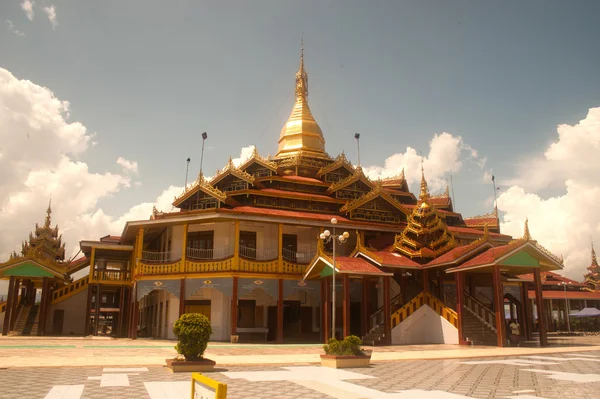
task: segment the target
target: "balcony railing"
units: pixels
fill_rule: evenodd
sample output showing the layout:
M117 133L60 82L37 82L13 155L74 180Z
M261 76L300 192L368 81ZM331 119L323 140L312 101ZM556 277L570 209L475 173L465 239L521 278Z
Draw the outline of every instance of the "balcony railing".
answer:
M191 259L200 260L216 260L225 259L234 255L233 247L225 247L209 249L200 249L187 247L187 257Z
M290 262L302 264L306 264L310 262L314 257L316 253L305 253L292 251L283 247L282 252L282 258Z
M130 277L130 272L126 270L94 270L93 275L93 280L100 281L129 281Z
M247 247L239 245L239 253L240 257L248 259L257 260L272 260L278 258L278 254L277 249L272 249L268 248L258 249Z
M162 263L174 261L173 257L172 252L166 252L146 251L142 251L142 261L149 263Z

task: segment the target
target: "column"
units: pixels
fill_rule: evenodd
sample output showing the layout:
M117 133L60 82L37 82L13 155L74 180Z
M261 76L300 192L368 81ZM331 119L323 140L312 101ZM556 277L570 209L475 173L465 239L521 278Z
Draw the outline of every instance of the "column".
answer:
M9 326L10 330L14 330L14 327L16 323L16 320L18 316L18 305L20 284L21 280L17 278L15 278L12 303L10 322Z
M238 314L237 308L238 294L238 277L232 277L233 281L231 304L231 335L236 335ZM236 221L236 231L239 232L239 222ZM237 233L236 237L240 237ZM236 238L236 242L239 240ZM237 249L237 244L236 247Z
M84 327L84 336L90 335L89 334L90 327L91 309L92 289L93 289L91 285L88 284L87 291L86 309Z
M120 288L119 303L119 308L118 329L118 337L122 336L123 332L124 317L125 309L125 286L121 286Z
M98 335L99 322L100 312L100 306L101 300L100 285L96 283L95 298L95 319L93 335L96 336Z
M540 272L537 267L534 271L534 279L536 299L537 310L538 318L538 323L540 342L540 346L547 346L546 321L546 315L544 309Z
M186 283L185 278L182 278L180 282L179 304L179 313L178 317L180 318L185 312L185 295L186 297L185 290L185 285Z
M132 325L132 339L137 339L137 335L139 316L139 307L138 296L137 298L138 291L137 282L135 282L135 287L133 295L133 310Z
M429 283L428 270L426 269L422 271L423 281L423 291L425 292L429 292Z
M46 306L45 306L47 299L49 289L48 284L48 277L43 277L42 288L42 294L39 309L40 313L38 321L38 330L37 335L40 336L44 335L45 329L45 322L44 324L46 310Z
M498 335L498 346L503 348L506 344L505 335L504 303L503 298L503 292L499 265L493 265L493 283L494 301L494 305L496 317L496 327Z
M283 272L283 226L280 222L280 224L278 224L278 272L281 273Z
M349 278L348 274L343 274L343 323L343 337L350 336L350 295Z
M95 262L95 249L93 246L91 249L90 264L89 279L89 283L90 282L94 280Z
M183 227L182 252L180 266L180 273L185 273L186 264L187 256L187 247L188 229L188 225L186 222Z
M329 327L330 323L331 315L330 289L329 282L329 278L325 276L321 281L323 296L323 309L322 313L323 317L322 323L323 333L323 337L324 343L327 343L331 335L331 331Z
M383 316L384 326L385 341L387 345L392 345L391 336L391 314L390 291L390 276L383 276L383 287L384 293L383 291L384 312Z
M283 279L280 278L278 281L278 290L277 313L277 333L276 335L278 343L283 343L283 302L284 298L283 293Z
M366 276L363 276L362 281L362 290L361 313L361 333L363 337L368 333L370 329L369 320L370 318L369 309L368 280Z
M463 300L464 286L464 273L457 272L455 273L456 293L456 310L458 322L458 336L460 345L466 345L469 343L464 339L463 330L463 306L464 298Z
M526 283L520 283L521 295L521 299L523 310L523 320L521 321L523 332L523 336L527 340L532 340L532 328L531 324L532 318L532 314L528 297L528 292L527 288Z
M12 307L13 297L15 286L15 277L10 275L9 283L9 287L8 291L6 308L5 313L3 325L2 335L6 336L8 334L9 330L11 314Z
M239 220L235 220L234 243L234 251L233 266L233 270L239 270L239 250L240 228L240 224ZM237 286L237 280L235 280L236 288Z

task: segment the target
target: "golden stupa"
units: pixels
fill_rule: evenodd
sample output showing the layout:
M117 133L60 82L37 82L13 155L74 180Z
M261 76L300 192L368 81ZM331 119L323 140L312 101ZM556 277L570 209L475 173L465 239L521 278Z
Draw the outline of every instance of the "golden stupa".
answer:
M303 61L303 45L301 51L300 65L296 75L295 102L290 116L281 131L278 143L278 149L277 158L283 158L296 155L300 153L307 156L321 158L328 158L325 148L325 141L321 130L311 113L308 103L308 80Z

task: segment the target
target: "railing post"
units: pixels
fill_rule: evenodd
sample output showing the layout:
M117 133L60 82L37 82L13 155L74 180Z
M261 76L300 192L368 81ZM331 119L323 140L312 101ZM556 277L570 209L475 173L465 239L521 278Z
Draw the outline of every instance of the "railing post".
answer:
M456 310L458 321L458 333L459 345L464 345L468 343L464 340L462 323L463 319L463 303L464 281L464 274L458 272L454 274L455 278L456 290Z
M90 265L90 273L89 271L90 280L94 280L95 266L95 248L93 247L91 248Z
M383 287L384 291L383 295L384 307L384 327L385 341L387 345L392 345L391 334L391 317L390 304L391 306L390 299L390 276L383 276Z
M494 304L496 315L496 327L498 335L498 339L497 342L499 347L503 347L506 346L505 337L505 332L504 305L502 284L500 270L499 265L493 265L493 280L494 300Z
M233 270L239 270L239 249L240 224L239 220L235 220L234 239L234 253L233 266Z
M278 224L278 272L281 273L283 272L283 244L282 246L283 240L283 226L280 222L280 224Z
M188 225L186 222L183 227L182 251L182 254L180 264L179 272L181 273L185 273L187 257L187 243L188 229Z

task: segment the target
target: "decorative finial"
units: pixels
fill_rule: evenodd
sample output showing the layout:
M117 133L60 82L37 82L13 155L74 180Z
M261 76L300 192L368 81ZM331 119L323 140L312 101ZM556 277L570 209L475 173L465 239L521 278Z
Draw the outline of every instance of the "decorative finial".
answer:
M51 223L51 212L52 214L51 205L51 197L49 200L49 205L48 205L46 218L45 225L46 228L49 228Z
M297 73L296 74L296 98L301 98L306 100L308 96L308 80L307 75L304 68L304 54L303 35L301 41L301 50L300 65Z
M424 202L428 200L429 196L429 192L426 180L424 174L424 170L423 161L422 159L421 166L422 176L420 185L420 189L419 202Z
M596 255L593 243L593 240L591 244L591 249L592 263L593 265L598 266L597 258Z
M490 236L489 235L488 223L485 223L484 226L484 233L483 238L486 239Z
M254 158L258 157L259 154L258 153L257 147L255 146L254 145L252 156Z
M523 239L530 241L532 238L529 229L528 222L528 218L526 218L524 226L524 232Z

